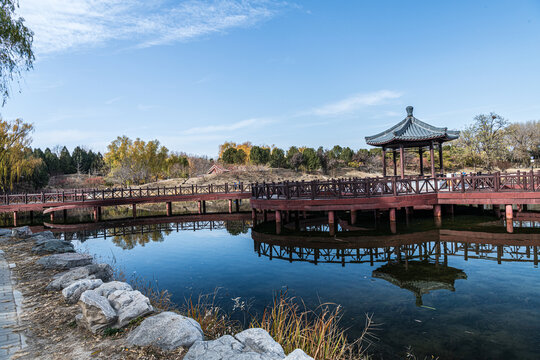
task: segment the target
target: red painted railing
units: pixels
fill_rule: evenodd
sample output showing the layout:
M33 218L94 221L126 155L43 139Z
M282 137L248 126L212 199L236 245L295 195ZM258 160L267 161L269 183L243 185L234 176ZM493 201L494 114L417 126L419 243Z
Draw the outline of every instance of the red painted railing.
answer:
M479 174L460 174L449 177L445 176L438 176L434 178L422 176L409 176L405 178L393 177L387 177L343 179L337 179L326 181L266 183L252 185L252 198L259 199L309 199L332 198L361 198L420 194L444 192L523 192L540 191L540 172L529 171L512 174L501 173Z
M81 189L50 192L46 192L31 194L12 194L0 195L0 205L27 204L52 203L65 203L117 199L143 198L169 196L195 195L212 194L226 194L249 193L252 185L240 183L231 184L209 185L202 186L198 185L167 187L141 188L123 188L101 189Z

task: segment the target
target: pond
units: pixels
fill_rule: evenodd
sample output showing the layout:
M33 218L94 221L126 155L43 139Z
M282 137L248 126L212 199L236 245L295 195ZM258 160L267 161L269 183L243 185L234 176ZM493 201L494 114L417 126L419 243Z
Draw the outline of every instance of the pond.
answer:
M187 297L216 292L219 305L239 319L248 314L260 314L278 291L283 290L301 299L312 309L325 302L340 304L344 309L343 324L353 338L363 330L366 313L373 314L374 321L380 325L370 351L376 359L404 358L408 347L420 358L433 355L443 358L510 359L534 359L540 352L540 291L538 261L540 241L540 219L535 212L531 220L514 221L513 233L509 234L503 221L477 210L463 209L437 225L427 213L417 212L408 220L400 218L396 229L390 229L387 218L376 219L370 213L362 217L354 228L342 222L336 237L329 237L324 224L315 219L308 219L295 226L287 226L279 236L274 234L275 227L272 222L259 224L252 228L249 215L235 217L214 215L207 220L173 222L167 219L148 219L140 223L129 221L116 223L105 228L93 227L75 232L66 232L62 235L73 240L79 250L90 253L120 269L125 273L153 281L173 294L173 300L181 305ZM234 310L235 300L248 304L247 311Z

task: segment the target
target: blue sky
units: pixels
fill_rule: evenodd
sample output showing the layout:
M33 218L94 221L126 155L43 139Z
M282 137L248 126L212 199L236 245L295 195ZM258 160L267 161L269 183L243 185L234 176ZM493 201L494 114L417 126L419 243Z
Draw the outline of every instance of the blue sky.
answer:
M513 121L540 120L540 1L289 1L55 0L20 0L20 13L35 32L36 61L34 70L26 74L1 112L5 120L20 117L35 125L34 146L79 145L102 151L119 135L148 140L157 139L171 150L216 156L219 144L225 141L244 141L287 148L292 145L330 147L336 144L356 148L365 147L364 137L383 130L404 118L406 105L414 105L416 117L434 125L462 129L476 114L494 111Z

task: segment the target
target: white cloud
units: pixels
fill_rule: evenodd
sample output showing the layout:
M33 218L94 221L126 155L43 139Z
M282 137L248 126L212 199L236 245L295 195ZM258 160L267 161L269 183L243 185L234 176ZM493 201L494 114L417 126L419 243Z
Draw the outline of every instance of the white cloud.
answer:
M325 105L321 107L315 108L302 115L332 116L333 116L351 113L359 109L370 106L379 105L389 100L400 98L403 95L399 92L388 90L375 91L377 92L355 94L339 101Z
M228 132L242 129L251 127L255 127L272 122L271 120L267 119L254 118L240 121L233 123L222 125L213 125L201 127L194 127L186 130L181 133L186 135L197 134L204 134L222 132Z
M252 26L262 21L272 18L286 3L259 0L229 0L185 1L178 4L163 0L152 1L134 0L22 0L19 12L26 20L27 24L35 33L34 41L36 53L43 54L75 49L102 44L112 40L133 41L137 47L146 47L188 40L209 34L223 32L233 28Z

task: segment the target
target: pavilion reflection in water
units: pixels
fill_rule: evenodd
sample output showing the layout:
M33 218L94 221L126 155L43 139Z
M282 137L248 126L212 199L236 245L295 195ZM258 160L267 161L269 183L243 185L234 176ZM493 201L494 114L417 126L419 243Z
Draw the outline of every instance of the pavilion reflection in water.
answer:
M423 232L402 235L350 237L339 239L327 237L314 237L274 236L253 231L254 249L259 257L267 257L271 260L276 259L292 262L307 262L316 265L321 263L342 264L340 265L368 263L372 266L378 266L372 273L372 277L383 279L401 288L411 291L415 296L417 306L422 306L422 296L432 291L441 290L455 291L455 280L467 279L466 272L448 265L448 257L461 257L465 260L474 259L502 262L531 262L537 268L539 254L540 234L509 234L436 229Z

